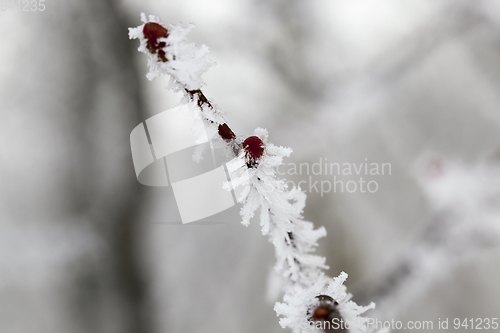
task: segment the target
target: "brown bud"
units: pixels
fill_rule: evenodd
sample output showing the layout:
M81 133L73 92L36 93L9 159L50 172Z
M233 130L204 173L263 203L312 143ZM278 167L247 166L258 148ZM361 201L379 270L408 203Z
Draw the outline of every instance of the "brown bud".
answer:
M162 49L166 46L166 42L158 42L158 38L168 38L169 34L168 30L161 25L157 23L153 22L149 22L144 25L143 32L144 36L147 40L147 49L153 54L157 54L161 61L166 62L169 60L166 57L165 51Z
M236 136L226 123L222 124L221 123L218 127L218 133L221 138L228 141L233 140L237 137Z

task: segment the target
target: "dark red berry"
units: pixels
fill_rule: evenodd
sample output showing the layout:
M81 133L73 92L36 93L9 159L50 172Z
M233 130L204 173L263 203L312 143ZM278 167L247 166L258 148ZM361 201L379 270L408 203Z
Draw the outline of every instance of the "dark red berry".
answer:
M247 161L247 165L254 165L257 160L261 158L264 152L264 146L265 146L263 142L259 137L255 136L251 136L244 140L243 145L242 145L245 151Z
M168 30L161 25L157 23L153 22L149 22L144 25L143 32L144 35L147 40L147 47L150 52L154 54L158 54L158 56L163 62L167 62L168 60L165 53L163 49L167 44L164 42L158 42L158 38L167 38L169 35Z

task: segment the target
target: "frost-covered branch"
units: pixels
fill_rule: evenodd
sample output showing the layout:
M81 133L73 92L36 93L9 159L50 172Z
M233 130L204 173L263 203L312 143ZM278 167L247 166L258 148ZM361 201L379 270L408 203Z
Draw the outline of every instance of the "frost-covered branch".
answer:
M275 310L280 318L280 326L292 328L293 332L312 332L335 320L337 324L349 328L349 333L368 332L367 319L359 315L374 307L373 303L364 307L353 302L343 283L348 276L343 271L337 278L331 279L324 274L325 258L314 254L318 239L326 235L326 230L322 227L314 230L313 223L303 220L302 214L306 197L305 193L297 188L288 189L284 180L277 178L276 168L283 163L283 158L289 156L292 152L291 148L278 147L268 141L268 134L266 130L258 128L253 135L245 139L234 134L223 118L223 114L214 102L206 97L201 89L204 83L200 76L214 64L205 57L209 49L205 46L198 48L193 44L187 44L185 37L193 26L165 25L155 16L146 17L143 13L142 19L145 23L135 28L130 28L129 37L141 40L139 50L149 55L149 69L148 78L152 79L161 75L168 75L170 79L168 87L174 91L183 91L184 101L196 104L203 119L209 140L222 141L241 162L239 167L233 169L232 186L238 185L238 177L243 171L249 180L247 184L239 179L244 189L237 198L242 204L241 214L243 225L248 225L258 210L263 234L267 236L275 248L276 262L274 269L281 280L281 289L284 293L284 302L275 304Z
M140 46L138 50L149 55L149 72L146 77L151 80L162 75L168 75L170 79L167 87L175 92L182 91L187 100L196 102L206 123L207 130L210 140L217 132L223 140L233 141L236 137L223 118L223 114L214 102L209 100L204 94L201 89L204 83L200 76L215 64L207 58L208 48L204 45L198 49L194 44L186 44L186 36L195 25L191 24L185 27L178 25L169 25L168 30L158 17L151 15L147 18L144 13L140 16L145 23L135 28L129 28L129 38L140 40Z

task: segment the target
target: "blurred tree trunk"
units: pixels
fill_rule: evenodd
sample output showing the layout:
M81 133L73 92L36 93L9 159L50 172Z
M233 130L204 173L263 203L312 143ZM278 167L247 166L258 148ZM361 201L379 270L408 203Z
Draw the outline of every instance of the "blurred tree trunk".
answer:
M1 37L6 49L0 56L10 64L3 69L0 84L2 149L7 153L1 157L2 189L0 195L5 208L0 213L1 243L10 238L22 251L37 253L37 265L23 264L22 252L12 247L7 262L23 273L19 279L13 274L14 287L6 287L4 273L0 287L18 293L13 302L6 298L1 305L3 310L8 308L18 316L0 316L1 327L7 331L48 331L146 333L151 332L150 320L147 316L147 286L140 252L145 224L140 221L145 198L144 188L136 180L129 145L129 135L132 129L145 118L141 87L133 56L138 46L128 39L128 24L119 2L112 0L93 0L85 2L71 3L60 2L46 4L46 11L29 13L6 11ZM76 259L59 247L67 242L68 249L79 253ZM35 291L29 289L28 283L31 278L39 283ZM21 312L30 311L30 321L21 318ZM78 230L77 236L72 238L67 230ZM60 257L62 266L50 264ZM35 242L27 237L31 232L36 234ZM53 230L64 230L52 238ZM77 250L82 245L91 249Z
M92 167L101 170L87 178L100 183L99 177L114 171L109 189L94 183L94 189L88 192L88 197L94 199L87 212L107 245L105 259L99 261L94 274L83 280L80 300L87 308L88 313L101 319L103 332L107 331L106 326L111 325L118 328L120 332L138 333L147 333L151 331L150 322L146 312L147 287L140 261L141 257L140 248L142 236L141 231L145 225L140 223L140 216L145 197L144 187L137 182L133 168L129 145L129 133L138 124L145 119L142 91L133 56L136 52L137 45L128 39L128 24L118 1L112 0L92 0L87 3L87 17L79 28L87 33L91 62L92 84L85 88L93 90L94 102L91 116L100 120L91 125L99 129L99 139L89 137L83 142L91 147L92 154L82 164L93 163L114 162ZM109 312L116 314L116 309L120 312L118 317L123 321L121 325L116 323L105 323L111 318L95 312L95 302L108 293L113 302L105 301L104 306L109 303L113 309L104 308L104 313ZM86 125L84 109L80 125ZM101 162L94 161L99 155ZM89 331L95 332L93 326Z

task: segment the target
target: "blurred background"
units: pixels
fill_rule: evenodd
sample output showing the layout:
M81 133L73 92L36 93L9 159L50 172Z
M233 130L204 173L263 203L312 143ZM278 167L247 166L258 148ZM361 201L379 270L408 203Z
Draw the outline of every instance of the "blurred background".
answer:
M378 302L377 319L433 320L436 333L438 318L464 319L499 317L500 242L498 237L500 180L498 145L500 141L500 5L499 1L369 0L239 0L137 1L133 0L35 1L29 2L0 1L0 333L61 332L81 333L282 332L273 308L275 300L268 283L275 251L261 234L257 219L247 229L239 223L238 206L210 218L211 224L181 225L171 189L140 186L135 176L129 146L130 131L143 120L178 104L181 95L164 90L168 78L147 81L147 56L137 53L138 40L129 41L127 28L140 25L140 13L155 14L168 23L196 23L188 40L208 46L217 65L204 75L205 91L227 114L227 122L238 135L250 136L256 127L268 128L272 143L295 149L286 163L317 163L320 159L335 163L391 163L391 174L366 176L379 184L376 193L333 191L321 194L309 186L309 179L333 181L333 175L286 175L292 182L306 181L307 202L304 217L328 231L317 251L327 257L330 277L348 272L347 286L359 303ZM359 175L337 175L343 181L358 180Z

